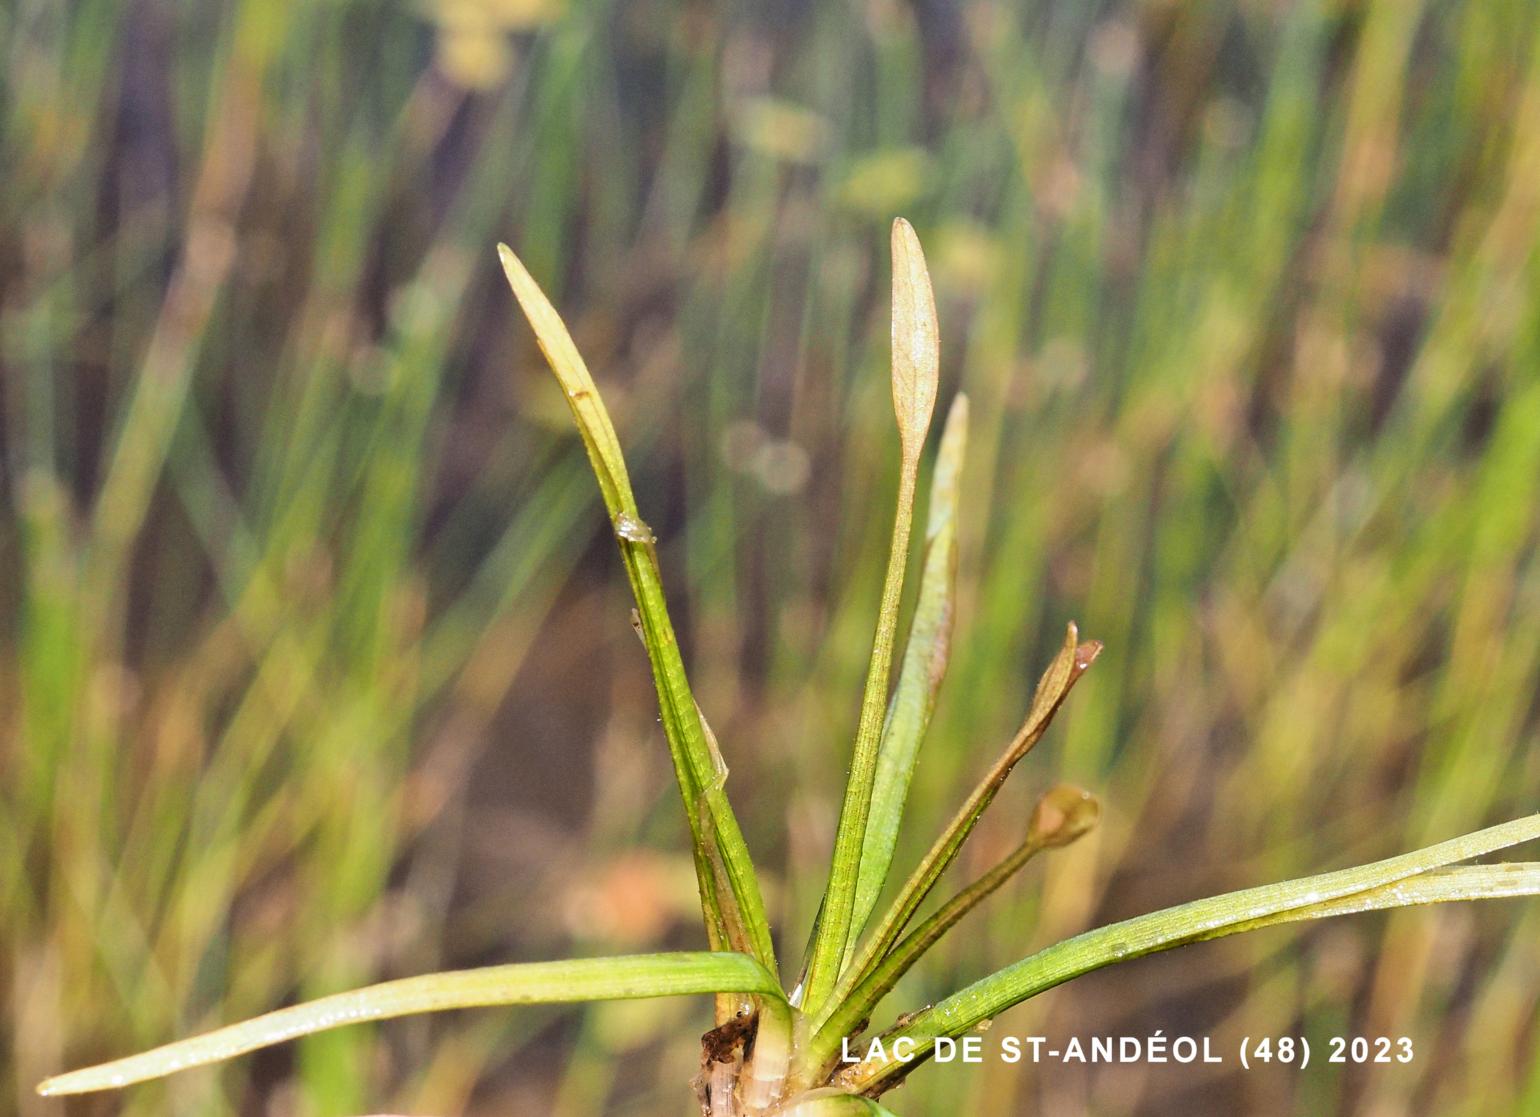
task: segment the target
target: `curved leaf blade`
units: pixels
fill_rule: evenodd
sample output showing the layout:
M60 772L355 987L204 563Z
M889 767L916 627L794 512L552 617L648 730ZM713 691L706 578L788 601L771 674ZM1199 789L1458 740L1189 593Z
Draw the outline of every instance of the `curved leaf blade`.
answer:
M459 1008L645 998L730 991L751 994L783 1004L784 997L775 978L752 956L728 952L690 952L517 964L435 974L391 981L285 1008L143 1053L50 1078L37 1087L41 1095L73 1094L114 1088L162 1077L187 1068L211 1064L293 1039L350 1024Z
M913 1040L916 1056L912 1061L868 1060L839 1073L839 1085L875 1096L892 1087L927 1057L938 1037L960 1035L1012 1006L1094 969L1189 944L1284 922L1429 901L1415 898L1440 888L1436 883L1414 884L1412 879L1436 869L1540 837L1540 817L1538 813L1375 863L1202 899L1098 928L1060 942L984 978L915 1015L888 1033L887 1049L901 1036ZM1494 884L1490 893L1473 891L1482 878L1468 874L1441 878L1448 899L1520 895L1532 876L1521 870L1508 882L1517 892ZM1407 898L1397 899L1397 887Z

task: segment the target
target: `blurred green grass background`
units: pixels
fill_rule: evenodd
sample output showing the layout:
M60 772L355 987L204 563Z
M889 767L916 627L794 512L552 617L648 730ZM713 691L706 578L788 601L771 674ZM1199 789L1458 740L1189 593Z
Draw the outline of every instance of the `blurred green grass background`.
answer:
M1215 891L1386 855L1537 807L1540 656L1540 53L1540 6L1530 0L708 3L12 0L0 10L0 660L0 1110L37 1114L686 1113L704 1004L468 1013L345 1031L115 1097L44 1103L30 1089L44 1075L322 992L443 966L699 944L684 832L618 565L577 439L497 272L492 243L509 239L565 312L613 407L662 556L696 684L733 768L729 787L762 862L786 965L795 965L826 865L880 577L896 453L886 388L886 226L904 213L927 243L941 306L945 391L968 390L976 426L965 481L961 614L953 666L917 777L901 872L1012 728L1068 617L1109 650L971 845L975 865L1017 838L1031 792L1062 776L1098 790L1109 807L1103 831L999 898L900 991L911 1008L1080 927ZM1540 912L1510 904L1373 917L1217 944L1096 974L1001 1018L1012 1033L1260 1035L1410 1035L1414 1065L1369 1067L956 1067L921 1072L892 1102L903 1113L1540 1113Z

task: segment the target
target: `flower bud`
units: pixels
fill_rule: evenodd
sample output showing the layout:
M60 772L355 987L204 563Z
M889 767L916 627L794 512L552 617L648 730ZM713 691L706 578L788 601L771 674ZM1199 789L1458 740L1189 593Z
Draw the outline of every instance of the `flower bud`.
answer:
M1044 794L1034 808L1029 831L1029 841L1041 848L1058 848L1071 844L1094 828L1099 821L1101 810L1099 800L1090 792L1071 784L1060 784Z

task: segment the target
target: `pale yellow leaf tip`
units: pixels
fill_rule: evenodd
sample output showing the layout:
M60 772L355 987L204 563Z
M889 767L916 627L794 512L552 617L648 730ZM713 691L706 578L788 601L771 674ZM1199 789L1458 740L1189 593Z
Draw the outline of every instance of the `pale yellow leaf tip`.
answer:
M511 289L525 314L552 369L571 401L581 400L594 390L592 378L562 319L545 294L513 251L505 243L498 243L498 254Z
M891 238L892 270L892 380L894 404L905 454L917 455L929 428L936 400L939 375L939 335L934 297L922 248L913 227L902 217L893 222Z
M966 445L970 411L968 397L960 391L954 398L944 421L937 466L938 470L945 469L953 475L960 470L964 449ZM955 476L949 476L949 482L955 483Z
M607 506L613 517L634 508L623 456L611 420L600 399L594 381L559 313L509 246L499 242L498 253L506 278L536 337L539 346L562 389L591 458Z

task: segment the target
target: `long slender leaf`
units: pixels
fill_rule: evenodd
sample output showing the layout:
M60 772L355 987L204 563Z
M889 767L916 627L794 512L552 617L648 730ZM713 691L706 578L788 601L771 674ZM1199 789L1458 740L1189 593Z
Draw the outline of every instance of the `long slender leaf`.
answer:
M850 938L858 877L872 799L900 603L907 561L919 460L933 412L939 369L938 331L933 296L921 246L910 224L900 218L892 226L892 391L901 444L901 471L893 534L848 781L836 833L829 878L802 989L807 1009L816 1011L836 983Z
M1540 862L1511 862L1435 869L1413 877L1322 903L1276 913L1199 937L1199 941L1290 923L1399 907L1483 899L1511 898L1540 894Z
M888 1051L900 1036L914 1041L915 1059L905 1062L881 1058L865 1061L839 1073L839 1085L875 1096L892 1087L930 1054L938 1037L960 1035L1008 1008L1068 980L1104 966L1199 941L1225 936L1277 923L1437 900L1528 894L1536 876L1532 865L1514 871L1491 865L1477 868L1497 871L1486 877L1470 873L1438 876L1427 882L1414 879L1435 869L1540 837L1539 813L1372 864L1206 898L1102 927L1060 942L979 981L911 1017L888 1033Z
M1029 712L1020 729L916 868L877 929L870 934L855 961L845 971L829 1004L837 1005L876 968L958 852L1016 764L1041 739L1066 696L1102 650L1099 641L1079 642L1077 628L1072 621L1067 627L1065 641L1038 684ZM815 1028L822 1029L833 1007L815 1017Z
M968 397L960 394L954 399L945 422L931 487L920 587L904 655L883 727L867 827L861 855L847 961L854 948L854 938L867 924L887 877L919 748L928 728L949 659L955 614L955 595L958 554L956 524L961 468L967 439Z
M293 1006L136 1055L47 1079L37 1090L43 1095L72 1094L113 1088L160 1077L192 1067L218 1062L264 1047L349 1024L459 1008L521 1004L631 999L732 991L759 996L761 1003L785 1003L777 981L754 957L731 952L698 952L644 955L507 965L429 975L387 982Z
M758 881L738 823L723 788L727 772L692 695L665 600L652 533L639 514L617 436L593 380L561 318L517 257L505 244L498 249L507 278L566 397L591 462L613 525L638 609L641 630L657 688L661 716L692 834L704 916L712 948L726 947L753 955L768 969L775 971L774 951Z

